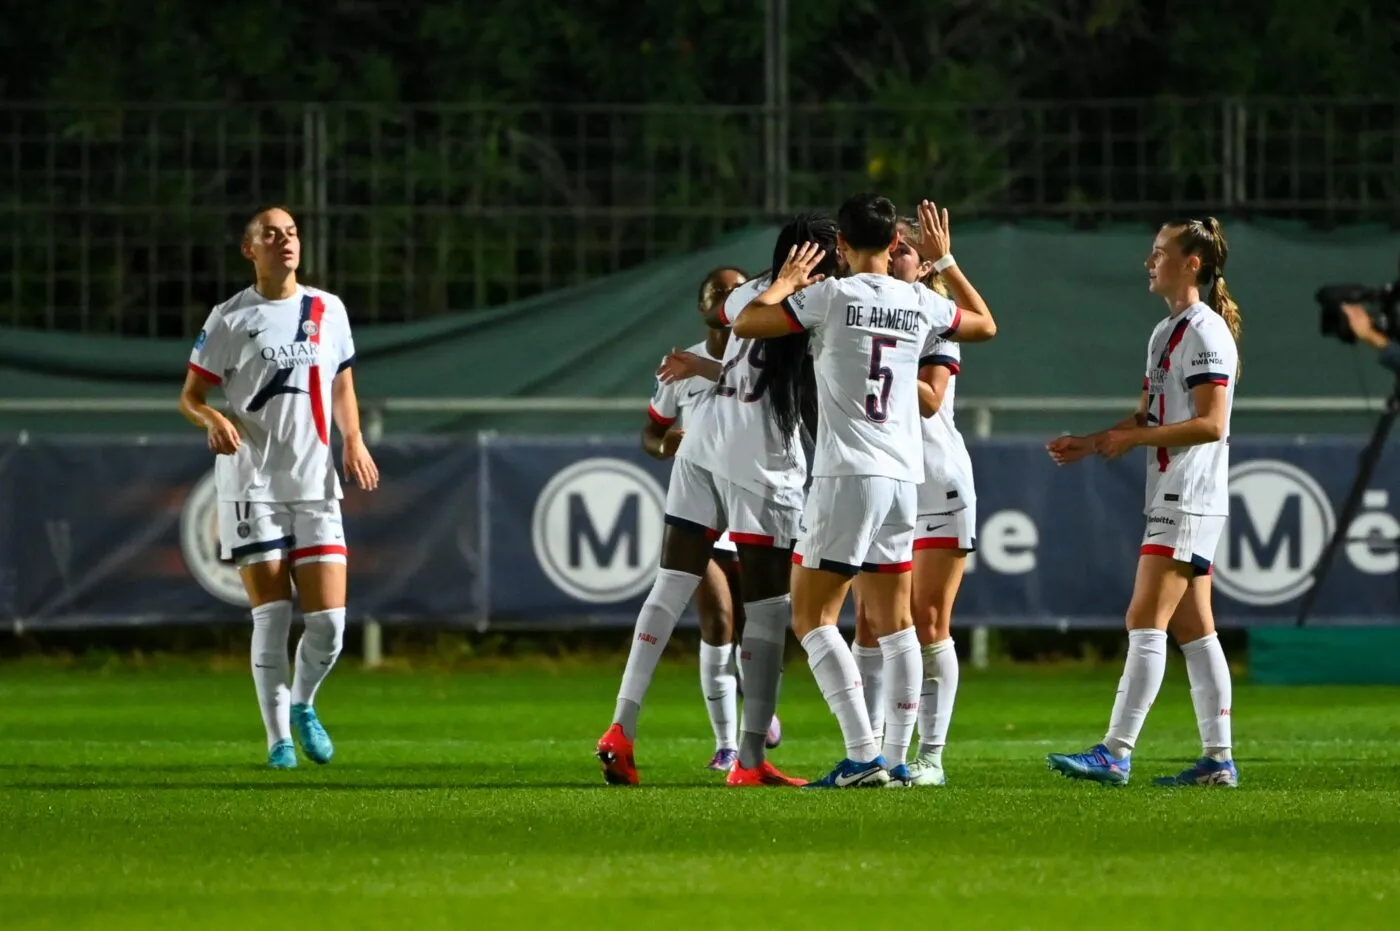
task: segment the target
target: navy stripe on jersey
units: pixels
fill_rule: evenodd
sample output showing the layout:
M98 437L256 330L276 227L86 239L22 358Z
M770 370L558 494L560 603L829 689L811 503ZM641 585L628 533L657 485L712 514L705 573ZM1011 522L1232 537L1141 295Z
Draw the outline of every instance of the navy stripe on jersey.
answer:
M1216 373L1199 373L1187 377L1185 383L1188 388L1194 388L1206 384L1212 384L1225 386L1229 384L1229 376L1224 374Z
M342 371L353 366L356 357L352 355L340 363L337 369L337 374Z
M300 310L300 316L294 341L299 342L307 340L311 334L307 332L306 325L310 319L313 305L313 298L309 293L303 295Z
M939 354L924 356L920 358L919 363L920 368L931 365L937 365L947 367L954 374L958 374L960 370L959 362L950 356Z

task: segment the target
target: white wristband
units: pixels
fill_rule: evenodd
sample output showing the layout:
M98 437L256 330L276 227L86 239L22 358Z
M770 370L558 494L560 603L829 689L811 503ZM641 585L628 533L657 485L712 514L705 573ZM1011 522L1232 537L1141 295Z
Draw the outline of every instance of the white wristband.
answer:
M933 268L934 272L940 273L948 268L957 264L953 255L949 253L939 259L934 263Z

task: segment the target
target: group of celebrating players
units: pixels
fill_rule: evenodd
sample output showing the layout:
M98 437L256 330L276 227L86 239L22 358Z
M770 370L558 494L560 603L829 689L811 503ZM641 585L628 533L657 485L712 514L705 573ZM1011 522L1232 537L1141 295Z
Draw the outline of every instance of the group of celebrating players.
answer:
M752 279L730 266L707 274L698 296L707 339L662 361L642 446L656 458L673 459L659 572L638 618L612 721L596 747L607 783L639 784L634 745L641 705L669 637L693 597L701 623L701 682L717 745L709 767L726 771L729 786L900 787L945 785L943 753L960 678L950 615L976 535L976 500L970 457L953 418L954 385L961 366L960 343L991 340L998 329L986 304L953 259L947 213L924 201L916 219L900 218L888 198L865 193L848 199L836 216L799 215L780 230L770 269ZM1150 290L1165 299L1170 313L1152 332L1140 404L1131 417L1096 435L1059 437L1046 448L1060 466L1095 454L1114 459L1137 447L1149 447L1145 532L1128 620L1129 650L1106 737L1085 753L1049 755L1048 766L1067 776L1121 786L1130 778L1132 750L1164 676L1168 629L1177 637L1186 660L1202 743L1202 758L1182 772L1155 780L1163 785L1238 785L1230 738L1231 681L1210 608L1210 567L1228 510L1228 440L1240 317L1222 278L1228 247L1215 219L1173 221L1162 226L1146 263ZM827 775L812 782L784 774L766 756L781 741L777 707L787 627L791 626L842 733L846 755ZM835 624L852 587L858 621L849 647ZM741 679L744 704L737 732L734 718ZM908 759L916 723L920 744Z
M825 788L944 785L943 759L959 676L950 620L967 555L975 549L976 502L970 457L953 420L954 385L961 363L960 343L990 341L998 330L989 309L953 258L947 214L925 200L909 220L885 197L861 193L843 204L836 217L798 215L780 231L769 270L750 280L736 267L710 272L698 292L707 339L663 359L642 445L654 457L673 460L659 570L639 615L613 718L596 751L610 784L638 784L634 745L642 701L672 632L692 598L700 615L702 684L717 743L710 767L727 773L728 785ZM347 312L336 296L297 282L301 243L291 214L276 207L253 216L241 242L256 283L213 310L194 345L179 405L185 417L205 431L216 462L220 548L239 568L253 616L251 664L273 769L297 766L296 744L315 763L329 763L334 746L314 707L316 693L340 654L345 622L347 552L329 424L341 430L344 473L366 491L377 487L379 474L361 435L352 371L354 349ZM1130 645L1106 737L1088 752L1049 755L1049 767L1071 777L1124 785L1130 776L1132 750L1164 677L1168 629L1185 655L1203 750L1196 764L1159 784L1237 786L1230 739L1231 674L1213 628L1209 567L1226 518L1229 421L1238 364L1239 311L1224 285L1227 244L1215 219L1171 221L1161 227L1146 263L1151 291L1165 299L1170 313L1152 331L1140 403L1132 416L1095 435L1058 437L1047 449L1058 465L1148 447L1147 521L1127 623ZM783 739L776 708L789 625L841 730L846 755L826 777L810 782L780 772L766 757ZM853 584L858 619L854 647L835 626ZM294 583L305 625L292 670L288 657ZM209 404L209 388L225 392L227 415ZM907 759L917 723L918 753Z

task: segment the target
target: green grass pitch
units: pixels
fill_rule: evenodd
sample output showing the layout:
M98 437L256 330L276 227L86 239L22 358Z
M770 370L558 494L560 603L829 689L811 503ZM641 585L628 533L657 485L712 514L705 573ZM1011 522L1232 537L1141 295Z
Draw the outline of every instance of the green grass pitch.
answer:
M620 662L549 670L535 664L459 673L359 672L348 662L329 679L318 705L338 748L332 765L266 772L260 723L247 673L180 666L104 671L23 664L0 667L0 929L198 928L626 929L1017 928L1270 928L1400 927L1400 689L1236 687L1234 720L1243 786L1236 791L1158 790L1148 783L1191 760L1197 744L1183 669L1173 665L1134 764L1134 785L1118 790L1062 780L1044 769L1047 750L1080 749L1100 736L1112 698L1116 672L1036 669L965 673L946 761L951 785L945 789L863 791L729 790L703 766L713 749L692 665L665 665L641 721L639 790L604 787L591 751L611 712ZM799 658L789 662L783 708L787 740L773 758L789 771L816 778L840 756L839 734Z

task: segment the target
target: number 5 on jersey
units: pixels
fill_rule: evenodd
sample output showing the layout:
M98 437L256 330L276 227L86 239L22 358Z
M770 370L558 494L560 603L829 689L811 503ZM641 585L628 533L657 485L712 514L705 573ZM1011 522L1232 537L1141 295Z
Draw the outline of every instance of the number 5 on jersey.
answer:
M888 403L893 388L894 374L890 368L882 364L882 357L885 350L897 346L899 340L892 337L875 337L872 341L869 374L870 381L880 383L878 394L874 392L868 393L865 399L865 414L867 419L875 423L884 423L888 417Z

